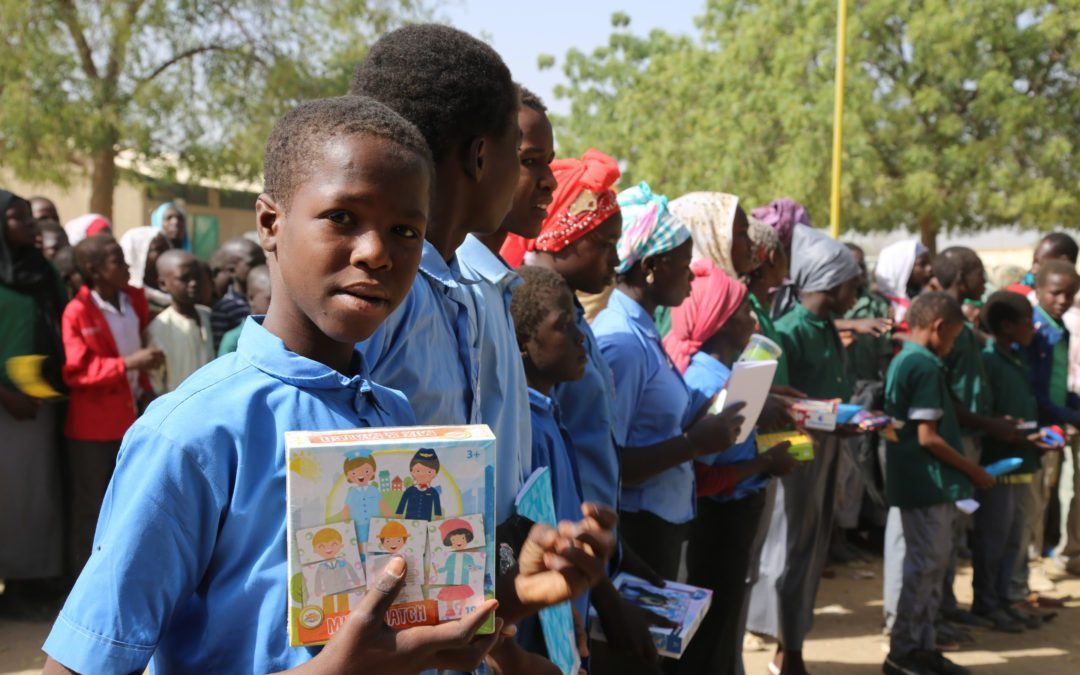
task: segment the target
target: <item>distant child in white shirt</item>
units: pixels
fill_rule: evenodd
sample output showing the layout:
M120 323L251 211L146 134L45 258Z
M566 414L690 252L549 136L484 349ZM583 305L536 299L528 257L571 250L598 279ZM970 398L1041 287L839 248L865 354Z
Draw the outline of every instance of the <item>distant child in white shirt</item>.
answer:
M172 299L171 305L152 321L147 330L148 344L159 347L165 356L165 365L151 373L152 384L157 395L172 391L185 379L215 357L210 324L211 310L207 307L196 304L201 278L198 260L189 252L179 249L171 249L160 256L156 263L160 286Z

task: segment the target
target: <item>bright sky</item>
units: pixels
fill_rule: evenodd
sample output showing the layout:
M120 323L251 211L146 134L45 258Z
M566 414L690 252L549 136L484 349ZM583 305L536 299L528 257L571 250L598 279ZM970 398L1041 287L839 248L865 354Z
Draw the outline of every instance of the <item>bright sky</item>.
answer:
M620 10L631 17L630 29L636 34L644 35L654 28L660 28L670 32L688 34L694 31L693 18L703 12L704 0L548 0L528 2L507 2L503 0L452 0L439 9L440 18L454 26L489 41L505 60L515 79L540 95L555 112L564 113L568 111L568 101L555 101L553 87L563 81L562 60L568 49L575 47L587 53L606 42L612 31L610 16ZM537 56L548 53L556 58L556 66L543 71L537 68Z

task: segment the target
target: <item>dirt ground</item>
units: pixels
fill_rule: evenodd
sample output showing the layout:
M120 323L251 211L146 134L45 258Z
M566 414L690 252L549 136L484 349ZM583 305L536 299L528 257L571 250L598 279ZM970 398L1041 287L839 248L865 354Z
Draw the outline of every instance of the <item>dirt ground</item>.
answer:
M805 656L811 671L818 675L849 675L879 673L887 644L881 633L881 567L879 562L835 567L836 578L824 580L821 587L814 629L806 645ZM976 644L948 654L956 662L974 668L977 673L1008 675L1063 675L1080 673L1080 578L1071 577L1057 582L1057 589L1048 595L1075 597L1054 621L1035 631L1011 635L975 629ZM39 672L45 659L39 648L49 630L49 623L16 623L0 620L0 673L30 674ZM773 651L770 646L767 651L750 652L745 655L748 675L765 675ZM970 568L963 568L957 576L956 593L963 604L971 601Z

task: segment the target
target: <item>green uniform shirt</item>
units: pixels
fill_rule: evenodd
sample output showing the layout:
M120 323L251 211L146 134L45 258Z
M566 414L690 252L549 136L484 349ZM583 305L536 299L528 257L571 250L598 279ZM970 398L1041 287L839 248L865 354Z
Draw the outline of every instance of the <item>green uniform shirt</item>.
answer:
M241 322L241 324L230 330L223 335L219 345L218 354L219 357L237 351L238 342L243 326L245 322Z
M1018 420L1033 421L1037 419L1037 406L1032 386L1028 364L1021 353L1007 346L1003 347L992 341L987 344L982 353L990 396L990 413L996 417L1008 415ZM1019 457L1025 462L1013 474L1031 474L1041 469L1041 457L1038 451L1028 446L1016 446L988 436L984 439L981 462L985 466L1004 458Z
M970 324L965 322L964 328L959 335L951 352L945 360L948 383L958 404L970 412L985 416L989 414L989 406L986 376L981 355L982 348ZM964 427L962 430L965 435L977 435L982 432Z
M6 363L11 357L32 354L35 350L34 334L36 318L34 298L29 295L17 292L4 285L0 285L0 321L0 383L11 384L7 374Z
M879 337L867 335L855 335L853 343L847 348L848 362L848 373L853 382L864 380L880 381L883 379L882 362L893 354L892 339L888 333ZM864 290L854 306L844 317L849 319L884 318L889 316L890 303L879 295L869 293Z
M953 502L971 496L972 486L965 474L941 462L918 443L918 421L936 421L938 434L948 442L956 452L961 453L960 430L955 411L955 404L946 380L942 361L926 348L913 342L905 342L902 350L892 362L887 374L885 392L885 413L905 424L897 431L898 442L887 442L886 463L886 497L890 506L913 508Z
M849 400L852 393L852 383L847 374L845 365L846 355L832 321L815 316L802 305L798 303L792 310L776 321L775 328L781 338L780 344L788 358L790 384L813 398Z
M1055 405L1063 407L1067 406L1068 392L1068 340L1062 339L1055 345L1052 354L1053 364L1049 386L1049 398ZM1035 310L1040 314L1042 319L1048 322L1059 330L1065 330L1061 323L1055 320L1040 307Z
M783 342L771 317L769 309L764 307L753 293L747 293L749 298L760 328L761 334L773 341L783 349ZM785 349L779 358L776 372L773 383L779 385L786 385L790 384L787 353Z

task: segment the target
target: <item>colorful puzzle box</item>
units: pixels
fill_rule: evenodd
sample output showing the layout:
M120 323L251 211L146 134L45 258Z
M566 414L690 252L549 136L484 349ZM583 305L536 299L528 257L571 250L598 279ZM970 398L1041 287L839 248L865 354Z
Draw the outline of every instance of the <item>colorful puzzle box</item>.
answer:
M287 474L290 645L295 646L324 644L343 624L349 611L366 592L368 580L377 578L394 554L402 556L408 565L403 589L385 617L390 627L401 628L451 621L475 611L482 602L494 596L494 436L486 425L379 428L313 432L297 431L286 433ZM490 617L480 632L491 633L495 622Z

